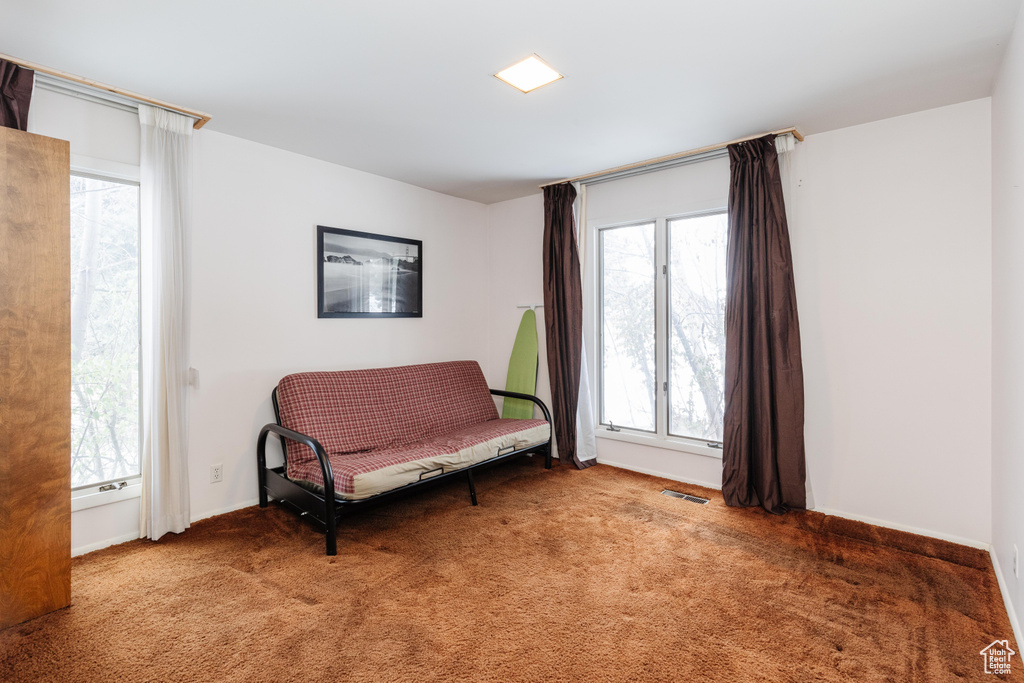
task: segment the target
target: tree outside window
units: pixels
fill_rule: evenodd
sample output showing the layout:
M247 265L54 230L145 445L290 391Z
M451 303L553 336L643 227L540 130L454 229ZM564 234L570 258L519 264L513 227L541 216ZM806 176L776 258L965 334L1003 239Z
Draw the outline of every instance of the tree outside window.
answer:
M723 439L727 214L714 213L600 229L600 368L601 376L600 411L602 423L643 431L658 432L658 410L664 410L665 434L719 442ZM663 330L657 326L658 308L665 310ZM656 282L660 274L666 283L662 294Z
M72 300L71 304L72 406L72 488L79 488L139 474L139 311L139 193L137 185L82 176L71 176L71 268Z

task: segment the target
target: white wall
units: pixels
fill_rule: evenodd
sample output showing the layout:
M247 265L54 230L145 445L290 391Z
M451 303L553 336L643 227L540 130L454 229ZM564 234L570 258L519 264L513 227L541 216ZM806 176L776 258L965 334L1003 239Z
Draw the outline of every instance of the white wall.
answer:
M789 171L788 209L801 323L805 379L807 466L814 508L828 512L977 545L991 540L991 323L990 102L985 99L811 136L795 150ZM721 485L721 461L714 458L608 439L599 439L599 460L688 482ZM535 267L544 217L540 195L490 206L492 254L502 254L506 269ZM491 328L504 331L490 340L492 365L507 357L516 318L508 309L511 299L494 288ZM506 233L522 224L529 232L520 238ZM588 211L589 224L601 218Z
M140 128L137 114L71 96L50 91L37 87L34 92L31 104L28 131L35 133L70 141L73 167L80 160L99 160L103 162L138 167L140 150Z
M991 240L990 101L984 99L811 136L793 153L788 202L805 371L807 466L815 508L956 540L987 544L991 537Z
M274 419L269 394L282 376L298 371L360 368L470 358L486 364L488 334L480 312L486 310L489 264L480 256L486 252L486 206L217 133L200 130L196 137L193 268L192 363L200 374L200 388L192 394L189 462L193 519L256 502L255 442L260 426ZM422 319L316 319L316 225L423 239L424 314ZM209 483L209 466L224 464L224 482Z
M1024 584L1013 572L1013 547L1024 553L1024 397L1024 254L1024 122L1024 14L1020 14L992 95L993 202L993 448L992 481L993 546L1012 615L1024 615ZM1021 629L1017 622L1017 643L1021 643Z
M1011 420L1024 396L1013 381L1024 369L1015 357L1024 329L1010 313L1021 305L1017 254L1024 260L1024 245L1012 231L1024 212L1013 179L1020 171L1020 46L1012 52L997 95L996 124L1017 146L996 158L997 245L996 351L1001 375L996 385L997 471L991 468L991 281L989 100L981 100L808 137L794 155L789 206L801 319L807 396L808 468L815 505L820 509L949 538L985 543L991 539L991 487L995 480L996 547L1007 566L1009 542L1021 543L1020 464L1009 458L1024 434ZM255 437L259 427L273 417L268 394L281 375L303 369L364 367L459 358L479 359L492 386L501 386L523 303L541 303L542 202L540 194L487 207L205 130L196 133L195 230L193 238L193 364L200 372L200 388L193 392L190 473L194 519L255 501ZM318 320L315 316L315 225L320 224L424 239L425 317L405 320ZM133 152L103 138L108 126L78 104L60 105L41 91L33 105L33 131L72 139L72 153L126 162ZM599 459L698 483L720 481L719 460L602 438ZM90 546L137 531L137 500L74 513L73 547ZM542 343L539 394L549 400L541 315L538 319ZM226 480L209 484L209 466L222 462ZM87 122L76 134L68 127L71 120Z
M489 205L487 209L487 258L490 287L490 294L487 306L488 354L484 370L490 386L494 388L505 388L509 358L524 310L517 305L543 304L543 263L542 259L543 205L541 194ZM544 307L536 308L539 348L538 397L551 407L544 322Z
M487 251L486 206L202 129L195 133L192 348L192 364L200 373L200 388L192 392L189 468L192 520L256 503L255 442L260 426L274 419L269 394L282 375L303 370L356 368L458 359L488 361L487 328L480 321L488 305L489 265L481 256ZM424 243L424 316L420 319L366 320L316 319L316 228L317 224L421 239ZM135 114L37 89L31 110L30 131L70 140L73 159L105 171L128 175L139 159L139 125ZM78 553L138 536L139 500L134 498L72 513L72 548ZM208 481L211 464L224 464L224 481L213 485Z

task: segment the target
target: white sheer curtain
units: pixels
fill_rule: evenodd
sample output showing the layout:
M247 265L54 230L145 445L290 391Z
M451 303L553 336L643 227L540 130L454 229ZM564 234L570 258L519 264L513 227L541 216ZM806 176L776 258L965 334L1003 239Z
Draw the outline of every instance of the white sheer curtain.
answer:
M804 175L803 158L799 151L795 137L791 133L776 137L775 146L778 157L785 207L791 236L797 233L800 229L801 189L801 180ZM815 501L812 488L811 477L807 476L805 480L806 509L815 509Z
M578 459L582 461L597 459L596 430L597 426L594 411L594 404L592 394L591 368L587 355L587 325L583 324L583 342L581 353L581 366L576 429L577 433L576 446ZM577 237L582 282L586 284L587 247L586 210L586 185L578 186ZM587 291L584 285L584 297Z
M142 241L142 482L140 536L156 540L168 532L180 533L189 526L190 513L187 459L190 284L190 239L192 172L192 118L147 105L139 105L141 131L140 186Z

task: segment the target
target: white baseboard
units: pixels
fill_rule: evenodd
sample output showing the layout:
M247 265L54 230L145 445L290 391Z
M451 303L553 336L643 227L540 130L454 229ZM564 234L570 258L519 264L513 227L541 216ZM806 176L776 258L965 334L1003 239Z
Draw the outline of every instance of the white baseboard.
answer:
M990 554L1000 591L1009 619L1019 651L1024 645L1020 623L1008 590L1008 580L1004 578L998 558L994 548L989 549Z
M78 556L114 545L129 541L138 539L140 534L136 531L135 533L123 535L107 539L75 548L72 548L71 553L72 557Z
M132 533L106 539L79 547L73 548L71 552L72 557L78 556L114 545L139 538L139 532ZM190 524L203 519L253 506L258 504L258 498L243 501L230 506L194 514L190 518Z
M862 515L849 513L829 508L817 507L813 509L823 514L861 522L890 529L906 532L947 541L957 544L988 551L990 547L989 543L979 541L941 532L916 527L909 525L887 521Z
M190 518L190 523L194 523L197 521L222 514L257 505L259 501L257 497L225 507L194 514Z
M882 527L934 538L988 551L990 555L1000 591L1018 647L1024 647L1020 623L1008 591L1008 583L1003 574L995 551L991 544L950 534L929 530L827 508L817 507L815 511L829 515ZM713 483L684 479L675 475L607 460L599 459L599 463L675 481L696 485L721 491L721 486Z
M651 469L638 467L605 459L599 458L598 463L618 468L637 472L671 480L717 490L721 490L721 483L706 482L690 479L685 479L673 474L666 473Z
M990 544L976 540L880 519L846 512L829 508L817 507L812 509L820 513L891 529L952 542L957 544L984 550L990 550ZM604 459L599 459L599 463L614 467L708 488L721 491L721 484L683 478L673 474Z

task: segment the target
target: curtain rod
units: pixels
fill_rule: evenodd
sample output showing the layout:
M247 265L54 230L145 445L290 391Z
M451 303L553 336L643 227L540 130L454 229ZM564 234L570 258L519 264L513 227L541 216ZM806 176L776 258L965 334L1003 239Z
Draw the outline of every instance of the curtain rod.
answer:
M804 138L794 126L766 133L762 133L702 147L683 152L624 165L592 173L543 184L538 187L542 188L565 183L572 183L587 180L592 180L601 177L660 164L676 160L724 149L730 145L757 139L769 134L778 136L788 134L792 134L797 140L802 142Z
M195 119L193 129L199 129L211 120L212 116L208 114L194 110L187 109L179 106L85 78L13 57L5 54L0 54L0 60L5 60L25 68L67 81L104 91L139 102L186 115Z

